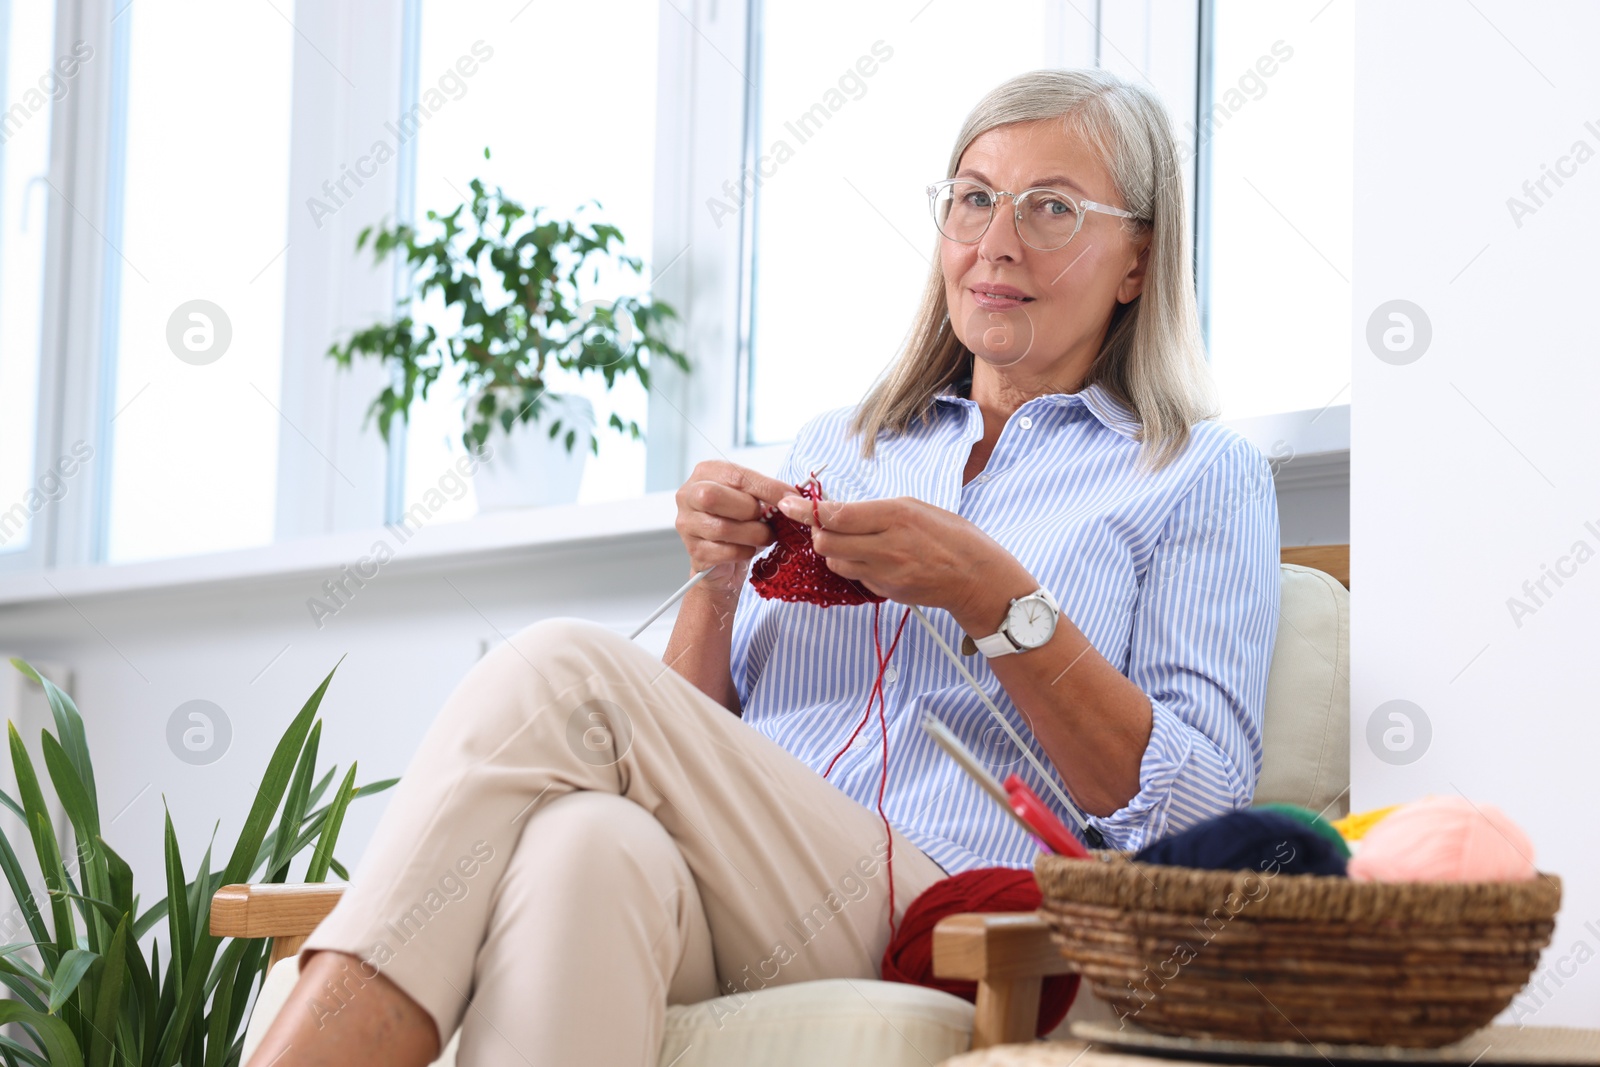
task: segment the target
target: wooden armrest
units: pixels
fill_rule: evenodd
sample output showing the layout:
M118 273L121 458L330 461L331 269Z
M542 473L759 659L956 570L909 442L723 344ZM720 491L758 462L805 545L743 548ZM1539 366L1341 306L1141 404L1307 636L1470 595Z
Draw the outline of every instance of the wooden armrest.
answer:
M1350 585L1350 574L1349 543L1300 546L1285 546L1280 549L1280 562L1299 565L1322 571L1335 578L1348 589Z
M995 1045L1029 1041L1034 1039L1043 977L1072 972L1072 967L1052 941L1048 926L1034 912L1014 913L960 914L946 917L937 924L932 937L933 971L936 977L977 981L978 985L971 1049L980 1049Z
M211 934L218 937L273 938L269 966L296 952L309 934L334 907L345 891L345 883L264 883L226 885L217 890L212 899L209 928Z
M1033 912L1013 913L961 914L946 917L937 924L933 936L933 966L936 977L980 981L991 978L1038 977L1070 973L1072 967L1050 938L1048 925Z

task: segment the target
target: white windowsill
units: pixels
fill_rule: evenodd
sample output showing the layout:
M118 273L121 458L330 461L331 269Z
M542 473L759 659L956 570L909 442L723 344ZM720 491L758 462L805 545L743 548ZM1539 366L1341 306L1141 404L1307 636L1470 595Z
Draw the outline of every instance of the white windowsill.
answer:
M388 544L394 559L383 564L386 572L462 563L508 555L525 555L599 543L614 545L643 540L676 541L674 491L658 491L630 499L486 513L465 521L435 523L413 531L403 541L393 528L381 527L295 540L254 548L146 561L57 570L0 574L0 606L14 606L66 597L70 600L239 581L268 580L305 574L335 577L341 568L371 554L380 540Z
M376 541L384 540L395 554L385 570L449 566L501 556L532 555L595 543L621 544L631 541L676 542L674 490L663 490L624 500L486 513L465 521L435 523L413 532L403 543L391 529L383 527L301 539L255 548L156 560L47 571L0 573L0 608L65 598L72 600L241 581L260 581L308 574L332 577L343 567L371 554ZM1284 456L1283 445L1292 449L1292 458L1275 463L1277 488L1307 488L1348 482L1350 408L1346 405L1225 421L1271 459ZM788 446L768 446L740 451L733 461L774 472Z

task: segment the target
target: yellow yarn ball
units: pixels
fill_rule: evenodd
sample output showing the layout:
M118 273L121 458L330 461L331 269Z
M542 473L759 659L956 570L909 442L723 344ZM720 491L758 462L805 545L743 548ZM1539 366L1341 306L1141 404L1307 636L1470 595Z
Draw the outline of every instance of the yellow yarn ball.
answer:
M1360 841L1371 828L1388 815L1399 809L1402 805L1397 804L1357 813L1352 813L1331 823L1347 841Z

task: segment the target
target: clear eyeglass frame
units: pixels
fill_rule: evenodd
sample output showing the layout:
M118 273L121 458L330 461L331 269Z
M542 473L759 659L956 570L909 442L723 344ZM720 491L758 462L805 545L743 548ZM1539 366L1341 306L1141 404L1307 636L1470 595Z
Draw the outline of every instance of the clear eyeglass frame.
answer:
M1086 213L1094 211L1122 218L1139 220L1139 216L1123 209L1086 199L1076 198L1064 190L1046 187L1035 187L1016 193L993 189L983 182L968 178L949 178L931 184L926 188L930 210L936 229L945 239L965 244L974 244L981 240L993 222L999 197L1010 197L1013 202L1013 220L1019 240L1038 251L1056 251L1067 246L1080 230ZM938 213L940 192L959 184L972 185L990 193L990 218L974 238L964 240L949 236L939 224ZM1021 203L1027 197L1036 193L1050 193L1075 207L1075 224L1072 233L1060 244L1048 247L1033 244L1023 233Z

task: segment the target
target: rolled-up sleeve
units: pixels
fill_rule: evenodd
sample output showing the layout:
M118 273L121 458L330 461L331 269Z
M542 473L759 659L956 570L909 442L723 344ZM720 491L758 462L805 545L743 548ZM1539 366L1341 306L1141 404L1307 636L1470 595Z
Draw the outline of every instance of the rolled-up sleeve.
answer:
M1223 451L1178 503L1155 544L1134 605L1126 676L1150 698L1153 728L1140 764L1139 791L1126 806L1106 817L1089 817L1108 847L1132 850L1218 814L1249 805L1261 767L1263 718L1267 681L1279 616L1279 525L1272 473L1260 451L1240 438Z

